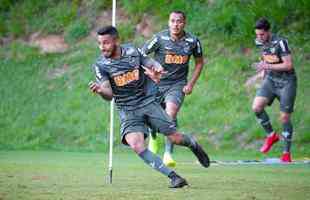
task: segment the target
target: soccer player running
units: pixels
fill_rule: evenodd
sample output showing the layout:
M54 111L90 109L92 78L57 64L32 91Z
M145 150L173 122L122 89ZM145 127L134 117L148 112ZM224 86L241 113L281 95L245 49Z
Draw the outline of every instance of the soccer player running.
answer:
M171 119L161 107L156 100L156 91L155 82L159 82L161 74L164 72L160 64L154 60L141 54L138 49L129 44L119 45L118 30L110 25L99 30L97 34L98 45L101 51L101 55L97 60L93 66L96 78L96 82L90 82L89 87L91 91L98 94L104 99L110 101L114 97L119 114L121 125L121 140L123 144L127 145L147 164L153 168L171 179L171 188L179 188L188 184L186 180L180 176L174 171L165 166L160 158L147 149L144 144L144 140L148 135L148 126L165 135L175 144L188 147L198 159L203 167L209 167L209 157L193 137L181 133L177 131L175 125Z
M199 78L204 63L202 49L200 42L198 38L189 33L184 31L186 20L186 15L181 11L174 11L170 13L168 24L169 28L154 35L152 39L144 44L142 50L143 54L149 54L154 52L154 57L164 68L164 70L168 72L162 76L159 85L158 99L168 115L171 117L177 126L177 114L181 106L184 99L184 95L190 95L198 78ZM165 151L163 159L164 163L168 166L173 167L177 164L172 158L173 145L168 138L165 138ZM155 131L152 131L149 143L149 148L153 153L157 153L158 149L158 139ZM189 68L189 61L192 54L195 59L195 68L189 82L187 79Z
M291 54L287 40L276 35L270 32L270 24L268 20L264 18L260 18L256 23L255 27L256 39L255 41L257 46L261 47L261 61L256 66L258 71L264 71L265 75L262 84L255 97L253 103L252 108L256 115L258 121L266 132L267 136L263 145L260 150L262 153L266 153L271 149L272 145L280 139L280 135L273 130L269 117L265 110L265 107L272 104L274 99L277 98L280 103L280 119L282 123L283 130L281 134L284 142L283 152L280 160L285 163L288 163L292 161L291 150L291 146L293 130L293 126L290 119L293 111L296 94L297 84L297 78L293 66Z

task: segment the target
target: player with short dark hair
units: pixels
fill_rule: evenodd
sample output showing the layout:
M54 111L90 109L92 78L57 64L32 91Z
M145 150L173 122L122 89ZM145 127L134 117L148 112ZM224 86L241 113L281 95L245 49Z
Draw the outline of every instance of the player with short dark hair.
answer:
M255 29L267 31L271 30L270 29L270 25L269 21L265 18L261 18L256 22L255 27Z
M101 51L101 55L93 66L96 77L96 82L90 82L89 86L91 91L96 93L106 100L111 100L114 98L119 113L121 125L121 140L123 144L128 145L147 164L153 168L171 179L171 188L179 188L187 185L187 181L172 170L166 167L160 158L144 147L144 141L148 134L149 127L165 135L175 144L188 147L195 155L203 167L209 167L209 157L192 136L182 134L176 130L175 125L156 100L156 95L157 91L155 85L159 80L164 71L161 65L154 60L141 54L139 50L132 45L128 44L120 45L116 28L109 26L103 28L98 31L98 45Z
M143 53L148 54L154 53L154 57L164 68L167 73L163 75L159 84L159 90L158 97L160 102L167 113L176 123L177 119L177 114L182 104L185 95L190 95L193 89L195 84L199 77L204 64L201 44L198 38L184 30L186 23L186 16L184 12L180 11L172 11L169 16L169 22L168 20L169 29L164 30L154 35L152 39L145 43L142 49ZM166 137L165 153L164 154L163 160L166 165L172 167L176 165L176 163L172 158L171 153L172 155L173 146ZM156 135L153 130L150 139L149 148L153 153L157 153L158 149L157 144L158 143ZM195 68L191 78L188 82L187 80L189 69L190 56L194 56L195 62Z
M283 130L281 136L283 138L284 144L281 160L283 162L288 163L292 161L291 154L291 144L293 132L293 126L290 119L294 108L297 86L297 80L293 65L290 48L289 49L287 40L283 38L271 33L269 21L265 18L260 18L255 25L256 41L255 39L256 45L260 47L261 51L261 62L256 65L258 71L264 71L265 74L264 79L259 90L258 90L253 102L252 108L256 115L258 121L264 129L267 134L267 137L263 145L260 150L262 153L266 153L271 149L272 145L280 139L280 135L273 130L269 117L265 110L265 107L272 104L276 97L280 103L280 119L282 123Z

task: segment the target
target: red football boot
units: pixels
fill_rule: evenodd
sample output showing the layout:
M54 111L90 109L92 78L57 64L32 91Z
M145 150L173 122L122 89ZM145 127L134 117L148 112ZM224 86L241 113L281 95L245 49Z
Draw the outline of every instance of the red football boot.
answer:
M289 152L284 152L281 157L281 159L280 157L281 162L285 163L289 163L292 162L291 155L291 153Z
M274 132L275 133L273 133L269 136L267 136L263 145L260 150L262 153L266 153L271 149L272 145L278 141L279 140L279 136L278 134Z

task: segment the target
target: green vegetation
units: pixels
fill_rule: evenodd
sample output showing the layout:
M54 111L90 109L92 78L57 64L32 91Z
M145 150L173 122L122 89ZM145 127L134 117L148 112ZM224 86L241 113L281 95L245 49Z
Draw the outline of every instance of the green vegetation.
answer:
M39 31L45 33L62 33L68 29L77 29L77 33L81 31L80 28L77 28L78 24L88 23L82 26L89 28L89 25L93 24L95 18L99 11L111 7L111 0L94 0L90 1L72 0L68 1L52 0L40 1L42 0L29 0L25 1L19 0L4 0L0 7L0 24L2 25L0 31L0 36L4 36L23 37L28 35L31 33ZM84 37L87 34L83 34Z
M195 200L203 199L208 200L238 200L261 199L267 200L288 199L306 200L310 198L310 175L309 166L303 165L265 165L219 166L214 165L207 169L203 168L195 163L192 156L182 151L177 151L176 158L179 162L177 171L189 181L191 187L172 190L167 188L169 184L168 179L144 164L134 153L124 151L114 154L113 183L108 185L107 154L94 153L50 152L42 152L22 151L8 152L0 151L0 198L7 200L24 199L22 200L71 199L109 200L114 199L129 200L133 199L170 200L190 199Z
M49 1L31 0L5 0L0 5L0 37L17 38L0 48L0 92L1 96L0 107L0 149L46 149L72 151L105 151L108 143L109 119L109 103L89 93L87 83L94 78L90 68L99 53L95 40L88 36L101 12L111 8L111 0L102 1L96 0ZM299 80L299 86L295 112L293 116L295 130L293 151L305 154L309 153L310 135L310 95L308 78L310 74L309 64L310 58L310 27L309 1L281 1L222 1L187 1L183 0L173 1L160 0L156 1L136 1L122 0L118 5L129 20L117 22L123 41L131 41L140 46L146 39L135 33L135 27L146 13L154 19L156 32L166 27L168 12L177 9L186 11L188 20L187 30L196 34L202 41L207 62L206 67L192 95L187 97L179 116L180 127L185 132L194 132L200 141L217 149L257 149L263 136L261 128L257 124L251 109L251 103L255 92L254 88L248 89L244 86L246 79L255 72L248 66L257 59L258 55L254 48L253 24L258 17L264 15L271 19L274 31L288 38L293 54L295 66ZM26 38L39 31L42 35L53 34L62 34L70 45L69 50L62 54L43 54L36 48L29 45L21 39ZM277 130L282 130L278 120L279 110L277 102L269 111ZM119 131L118 118L116 114L115 131L115 144L119 145Z

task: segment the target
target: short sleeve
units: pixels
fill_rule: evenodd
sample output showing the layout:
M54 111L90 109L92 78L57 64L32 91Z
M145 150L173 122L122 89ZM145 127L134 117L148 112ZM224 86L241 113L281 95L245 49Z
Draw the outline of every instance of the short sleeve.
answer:
M193 51L194 58L195 57L202 57L203 55L201 43L199 40L200 39L196 39L195 44Z
M109 80L109 76L108 73L100 68L100 67L97 63L92 66L93 71L95 74L96 82L101 83L106 80Z
M288 44L287 40L283 39L280 39L278 45L279 43L279 52L280 56L286 56L290 54L291 52L288 46Z
M141 49L142 53L146 55L151 53L157 50L159 46L159 39L157 35L154 35L150 40L145 43Z

